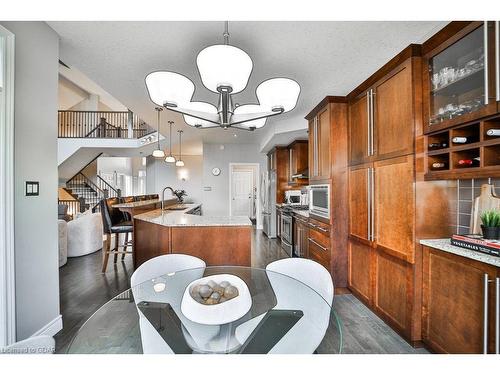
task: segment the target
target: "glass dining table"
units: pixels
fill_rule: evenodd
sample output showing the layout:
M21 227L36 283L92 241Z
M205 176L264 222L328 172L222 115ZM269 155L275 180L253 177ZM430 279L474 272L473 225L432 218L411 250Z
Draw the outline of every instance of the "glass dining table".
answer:
M342 349L342 330L340 320L332 306L318 293L303 283L291 277L264 269L232 266L210 266L165 274L146 281L120 294L98 309L83 325L72 340L67 352L76 354L119 353L130 354L134 353L217 354L309 354L316 353L339 354ZM216 305L196 306L202 313L195 319L182 300L191 296L186 291L196 280L217 277L224 279L224 275L232 275L242 280L248 288L248 308L228 322L221 313L219 317L208 311ZM220 322L201 323L206 317L220 318ZM229 315L235 312L232 306Z

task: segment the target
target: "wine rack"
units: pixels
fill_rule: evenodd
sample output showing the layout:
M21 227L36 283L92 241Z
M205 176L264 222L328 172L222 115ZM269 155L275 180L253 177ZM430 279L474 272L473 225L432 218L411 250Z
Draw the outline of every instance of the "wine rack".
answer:
M492 118L472 122L429 134L425 137L426 159L426 180L436 180L466 178L500 177L500 136L494 135L488 135L488 133L499 134L493 130L500 130L500 115ZM452 141L455 137L460 137L462 141L466 139L466 143L456 143ZM464 164L459 161L472 161L472 165Z

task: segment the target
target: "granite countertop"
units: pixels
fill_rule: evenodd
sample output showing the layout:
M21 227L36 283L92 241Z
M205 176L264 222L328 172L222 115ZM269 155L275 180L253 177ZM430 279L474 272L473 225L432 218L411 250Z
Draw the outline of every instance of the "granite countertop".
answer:
M158 209L154 210L134 216L134 219L169 227L212 226L251 226L252 224L249 218L245 216L202 216L189 214L189 212L201 206L201 204L183 204L186 208L183 210L164 210Z
M449 238L443 239L430 239L420 240L420 244L436 249L440 250L474 260L489 264L500 268L500 257L489 255L478 251L470 250L465 248L459 247L452 245Z
M309 218L309 211L307 210L294 210L296 209L292 210L293 212L294 213L299 215L305 218Z
M138 201L127 203L122 203L116 204L111 207L115 208L135 208L144 206L148 206L154 204L160 203L160 199L152 199L150 200Z

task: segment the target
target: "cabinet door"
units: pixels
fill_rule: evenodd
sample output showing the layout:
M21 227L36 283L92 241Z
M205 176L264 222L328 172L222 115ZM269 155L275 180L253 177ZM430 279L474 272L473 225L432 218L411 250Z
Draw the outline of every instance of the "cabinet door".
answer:
M469 260L465 258L429 248L423 246L423 325L422 329L424 342L433 350L445 353L483 353L484 307L484 275L488 274L492 280L498 269L486 264ZM494 283L489 285L489 317L494 317ZM493 352L494 324L494 319L489 325L489 352Z
M312 180L316 179L317 175L316 168L316 161L315 159L317 147L316 138L316 117L315 117L309 121L308 141L309 141L308 155L309 171L309 178Z
M413 268L411 264L380 251L374 251L374 285L373 304L374 310L400 332L408 338L410 335L411 323L413 281Z
M349 202L349 231L350 235L368 241L369 239L369 202L368 191L369 177L368 177L371 164L363 165L364 166L351 167L349 174L349 182L348 186L349 192L348 196Z
M356 293L359 298L363 300L364 303L369 304L371 303L372 288L371 287L371 263L372 251L371 247L351 238L348 245L348 285L350 289Z
M414 164L413 155L381 161L374 163L374 204L375 222L374 239L378 248L410 263L414 263L414 213L415 209Z
M412 94L412 71L411 60L407 60L398 70L375 86L373 100L374 122L373 126L374 132L374 150L371 152L379 159L405 155L413 153L414 147L413 95Z
M317 129L318 133L317 138L317 144L318 174L317 178L323 180L331 178L330 137L330 111L329 106L327 106L317 114Z
M367 161L369 156L368 153L368 140L369 136L368 131L368 115L369 111L367 95L364 95L351 103L349 108L350 116L350 130L349 143L350 157L349 164L352 165L360 164Z

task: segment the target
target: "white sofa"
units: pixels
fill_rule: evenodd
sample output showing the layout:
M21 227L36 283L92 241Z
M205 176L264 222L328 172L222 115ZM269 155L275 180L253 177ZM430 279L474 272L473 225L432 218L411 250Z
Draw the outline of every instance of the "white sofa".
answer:
M97 251L101 249L103 244L103 236L102 219L100 213L93 213L89 212L81 215L67 223L68 229L68 257L76 257L86 255Z
M58 243L59 255L59 267L61 267L67 263L67 257L68 237L68 233L67 222L64 220L58 220L58 233L59 239Z

